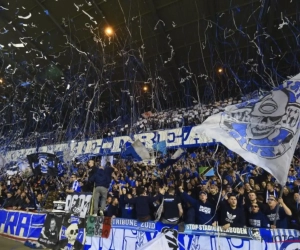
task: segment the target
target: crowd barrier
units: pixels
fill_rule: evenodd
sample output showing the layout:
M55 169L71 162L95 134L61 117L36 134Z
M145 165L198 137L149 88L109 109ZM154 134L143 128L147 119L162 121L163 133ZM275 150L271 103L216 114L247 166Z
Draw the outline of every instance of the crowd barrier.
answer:
M168 232L167 242L173 241L172 244L177 244L180 250L196 249L203 250L236 250L240 249L247 250L291 250L300 249L300 232L292 229L265 229L243 228L232 228L225 232L214 227L199 225L185 225L184 232L178 232L177 226L171 228L159 222L146 222L142 223L135 220L127 219L117 218L112 220L111 229L108 238L94 237L86 237L84 248L86 250L130 250L139 248L167 230L174 233L172 238ZM5 236L20 241L37 241L40 235L47 214L32 213L20 211L0 210L0 235Z

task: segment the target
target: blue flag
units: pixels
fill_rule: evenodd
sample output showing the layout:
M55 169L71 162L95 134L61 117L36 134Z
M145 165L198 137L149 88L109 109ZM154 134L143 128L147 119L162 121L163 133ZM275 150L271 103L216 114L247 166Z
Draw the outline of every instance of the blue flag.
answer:
M154 143L152 147L153 147L153 149L157 151L163 153L161 154L166 155L167 151L166 141L162 141L160 142Z

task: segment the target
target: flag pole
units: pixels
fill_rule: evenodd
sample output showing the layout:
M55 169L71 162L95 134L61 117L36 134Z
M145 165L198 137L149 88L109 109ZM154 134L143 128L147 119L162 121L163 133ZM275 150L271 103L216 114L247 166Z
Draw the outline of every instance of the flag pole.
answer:
M272 225L276 226L277 216L278 216L280 204L277 204L275 216L274 224ZM281 188L278 199L282 198L283 194L284 187L281 185Z

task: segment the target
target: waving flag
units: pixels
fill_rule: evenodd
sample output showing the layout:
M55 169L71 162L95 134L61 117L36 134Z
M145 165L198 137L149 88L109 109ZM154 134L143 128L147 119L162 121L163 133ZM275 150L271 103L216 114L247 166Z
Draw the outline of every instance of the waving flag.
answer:
M267 95L261 98L254 99L235 105L228 106L224 112L211 116L202 124L196 127L196 131L200 134L204 134L219 141L229 149L240 155L247 161L261 167L273 175L281 185L285 185L291 161L299 138L300 100L300 74L299 74L278 87L274 89Z
M153 239L142 246L143 247L138 248L138 250L154 250L152 249L159 250L175 250L179 249L178 238L178 231L174 229L166 227L163 227L161 233L159 234Z
M122 158L130 158L134 159L138 161L147 160L145 159L150 159L150 155L148 151L145 146L144 146L140 140L136 140L136 141L126 148L122 153Z
M180 148L178 149L177 150L172 156L171 159L179 160L185 153L185 151Z
M152 147L153 149L157 151L162 153L164 156L167 152L167 150L166 141L162 141L160 142L154 143Z
M36 154L27 155L27 158L30 165L35 176L36 175L44 174L46 175L57 176L58 174L57 163L57 159L56 155L48 153L34 153Z
M107 162L110 162L113 166L113 162L114 158L113 156L102 156L101 159L101 166L104 166L102 167L106 166Z
M176 163L185 153L185 151L180 148L172 155L172 157L165 160L165 162L160 164L159 167L161 169L163 169Z

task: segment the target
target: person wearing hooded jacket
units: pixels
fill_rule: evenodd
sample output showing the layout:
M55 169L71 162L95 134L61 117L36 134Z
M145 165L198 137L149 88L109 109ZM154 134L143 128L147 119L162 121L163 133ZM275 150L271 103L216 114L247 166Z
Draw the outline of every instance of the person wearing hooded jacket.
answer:
M182 194L183 199L187 202L189 202L196 212L196 223L199 224L211 225L215 226L216 225L215 216L215 205L213 205L207 201L207 193L203 191L200 191L199 196L199 200L197 200L193 198L186 193L184 191L182 185L181 187L180 185L179 190Z

